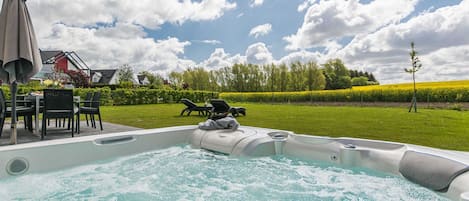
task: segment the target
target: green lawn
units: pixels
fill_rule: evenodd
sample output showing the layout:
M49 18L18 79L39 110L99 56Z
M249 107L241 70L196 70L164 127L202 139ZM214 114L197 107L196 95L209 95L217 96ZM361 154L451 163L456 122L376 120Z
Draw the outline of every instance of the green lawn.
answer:
M247 107L247 116L237 118L241 125L245 125L289 130L296 133L337 137L352 137L410 143L440 148L469 151L469 112L465 112L449 110L440 110L422 109L417 113L408 113L406 108L356 107L321 107L315 106L256 104L239 103L231 105ZM197 116L197 111L190 116L179 116L180 111L184 108L182 104L159 104L157 105L117 106L101 108L104 121L143 128L155 128L182 125L193 125L205 121L205 117Z

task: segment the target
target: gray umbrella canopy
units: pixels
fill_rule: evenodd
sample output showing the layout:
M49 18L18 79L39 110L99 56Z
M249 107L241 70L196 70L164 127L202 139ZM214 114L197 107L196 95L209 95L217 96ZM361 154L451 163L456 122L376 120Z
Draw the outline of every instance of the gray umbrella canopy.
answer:
M12 117L16 117L16 86L17 82L24 83L28 81L33 76L42 68L42 63L39 50L37 43L28 9L25 3L26 0L3 0L3 3L0 15L0 79L11 85L12 101ZM16 118L12 118L12 127L11 142L16 144Z

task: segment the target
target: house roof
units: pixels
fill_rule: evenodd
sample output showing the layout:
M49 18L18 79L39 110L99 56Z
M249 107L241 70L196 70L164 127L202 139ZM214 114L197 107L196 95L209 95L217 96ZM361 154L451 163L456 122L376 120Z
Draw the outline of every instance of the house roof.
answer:
M54 50L48 51L40 50L40 53L43 64L53 64L57 61L55 60L58 59L65 58L74 65L77 69L84 70L88 70L90 69L86 63L73 51L69 52L65 52L61 50Z
M138 80L139 84L143 84L144 81L146 77L145 75L139 74L141 75L137 75Z
M43 64L46 64L46 61L58 55L63 53L64 52L59 50L49 51L45 51L41 50L40 53Z
M118 70L116 69L104 69L102 70L91 70L91 74L90 77L93 78L94 74L100 72L102 76L99 82L95 82L93 83L105 84L109 84L113 77L114 77Z

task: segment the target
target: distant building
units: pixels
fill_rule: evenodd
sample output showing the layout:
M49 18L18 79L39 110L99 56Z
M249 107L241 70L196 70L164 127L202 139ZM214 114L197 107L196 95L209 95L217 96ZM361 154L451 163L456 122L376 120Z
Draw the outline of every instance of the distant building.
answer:
M102 70L91 70L91 83L94 84L99 84L108 85L117 84L119 83L118 78L118 70L116 69L104 69Z
M139 74L141 75L137 75L138 83L140 85L146 85L150 84L150 83L147 77L146 76L146 75Z
M43 65L43 69L34 76L33 75L33 79L43 80L47 79L51 79L54 75L54 73L58 72L65 73L70 70L81 71L90 76L90 69L86 63L74 52L68 52L57 50L59 51L45 51L41 50L40 53Z

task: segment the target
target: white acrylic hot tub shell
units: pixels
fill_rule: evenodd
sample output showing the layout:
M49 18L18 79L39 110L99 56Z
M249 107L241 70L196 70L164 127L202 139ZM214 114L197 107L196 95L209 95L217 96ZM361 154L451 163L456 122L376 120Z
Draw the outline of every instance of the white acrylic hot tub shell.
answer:
M180 127L172 127L157 129L141 130L126 132L100 135L72 138L66 139L54 140L0 147L0 178L10 176L7 171L7 162L15 158L21 158L26 159L29 163L29 168L27 173L43 172L56 170L100 160L139 153L152 150L160 149L180 144L187 143L189 135L195 130L196 126L182 126ZM128 141L112 144L98 144L101 140L126 138L130 136L134 138Z
M173 127L126 132L47 141L0 147L0 178L10 176L6 170L9 161L16 158L21 158L27 160L29 164L28 173L45 172L88 163L95 161L160 149L180 144L190 144L195 148L203 148L229 154L233 156L247 156L247 157L272 155L276 153L274 141L268 133L277 132L286 133L286 139L281 142L282 153L291 156L308 160L321 160L347 167L359 166L397 175L401 175L399 171L399 163L406 151L411 150L440 156L469 165L469 153L463 152L449 151L413 145L380 141L349 138L333 138L294 134L290 132L271 129L241 126L238 131L233 132L229 130L203 131L198 129L194 126ZM453 179L447 192L441 194L453 200L460 200L463 193L469 191L469 171Z
M399 165L403 156L406 151L416 151L422 153L438 156L462 163L469 167L469 153L465 152L452 151L414 145L381 141L350 138L332 138L312 136L300 135L292 134L284 145L284 154L308 160L320 160L338 164L346 167L349 166L363 167L402 176L399 170ZM462 200L461 195L466 192L469 192L469 172L465 172L454 179L451 183L447 192L440 194L453 200ZM346 148L350 144L355 146L355 148Z

